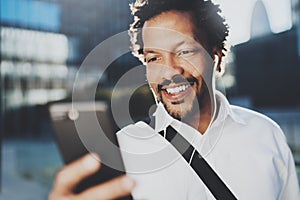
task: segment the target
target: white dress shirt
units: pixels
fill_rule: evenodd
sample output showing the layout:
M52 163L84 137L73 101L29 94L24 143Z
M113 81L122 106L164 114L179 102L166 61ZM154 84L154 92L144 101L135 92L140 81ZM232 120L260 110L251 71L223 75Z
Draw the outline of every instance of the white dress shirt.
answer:
M137 185L132 194L135 200L199 200L208 200L215 199L190 166L172 145L162 136L157 133L167 128L165 127L171 126L190 142L205 159L230 189L238 199L245 200L300 200L299 187L293 157L287 144L284 134L278 125L270 119L263 115L253 111L239 107L230 105L225 97L220 92L216 92L216 101L219 107L217 116L204 135L200 134L197 130L171 117L160 102L155 113L155 125L154 129L144 122L138 122L122 129L117 134L127 174L136 179Z

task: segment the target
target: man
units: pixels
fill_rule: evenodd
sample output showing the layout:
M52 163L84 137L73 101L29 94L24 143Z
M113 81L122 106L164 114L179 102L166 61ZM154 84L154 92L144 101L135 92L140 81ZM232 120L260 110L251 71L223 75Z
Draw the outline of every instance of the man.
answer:
M222 59L225 53L225 42L228 31L223 19L217 14L220 10L211 1L195 0L150 0L138 1L132 5L132 13L136 16L131 28L132 47L134 55L138 56L145 63L147 70L147 79L151 88L157 99L157 108L149 125L143 121L126 127L117 133L128 176L116 179L102 185L96 186L78 195L72 194L72 189L81 180L98 169L100 165L88 156L67 166L59 172L49 199L62 199L66 198L83 199L112 199L132 192L133 198L139 199L214 199L214 194L199 177L192 166L195 155L201 155L221 179L237 199L300 199L297 178L293 158L281 130L278 125L266 117L252 111L230 105L224 96L219 92L215 90L214 83L215 72L222 70ZM191 147L187 146L181 154L171 145L173 139L168 139L171 129L179 134L194 147L187 158L182 155Z

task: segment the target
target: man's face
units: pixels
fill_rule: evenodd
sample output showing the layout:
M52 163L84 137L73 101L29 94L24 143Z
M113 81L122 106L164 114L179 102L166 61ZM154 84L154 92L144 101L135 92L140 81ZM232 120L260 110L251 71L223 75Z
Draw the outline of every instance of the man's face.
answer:
M211 88L213 65L213 61L211 57L200 43L195 41L194 36L195 28L191 17L187 12L172 11L168 11L148 20L144 25L142 33L142 37L144 45L144 55L147 66L147 78L150 85L157 97L165 106L169 114L177 118L183 118L190 114L199 114L200 110L207 102L202 102L208 100L204 96L209 96L208 92Z

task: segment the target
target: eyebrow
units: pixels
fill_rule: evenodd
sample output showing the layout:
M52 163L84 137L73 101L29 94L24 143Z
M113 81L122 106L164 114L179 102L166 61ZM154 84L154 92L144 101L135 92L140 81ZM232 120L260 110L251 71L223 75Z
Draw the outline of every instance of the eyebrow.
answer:
M143 48L142 50L143 54L150 53L158 53L155 51L150 49L148 50Z
M190 42L192 41L181 41L179 42L174 44L173 47L172 51L176 50L176 49L185 44L190 45L195 45L193 44L197 42L196 41ZM143 54L150 53L158 53L155 49L161 50L165 50L161 48L153 48L153 50L150 46L150 48L143 48L142 50Z

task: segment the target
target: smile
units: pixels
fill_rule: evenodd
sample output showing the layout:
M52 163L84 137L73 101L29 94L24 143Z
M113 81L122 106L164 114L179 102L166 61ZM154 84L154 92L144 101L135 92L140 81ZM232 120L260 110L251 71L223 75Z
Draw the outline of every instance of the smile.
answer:
M184 85L174 87L168 88L165 89L168 94L176 94L178 93L186 90L190 87L192 86L190 84L186 84Z

